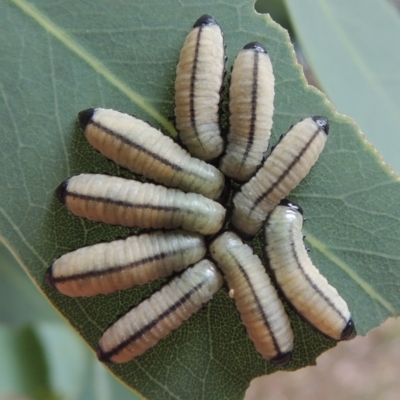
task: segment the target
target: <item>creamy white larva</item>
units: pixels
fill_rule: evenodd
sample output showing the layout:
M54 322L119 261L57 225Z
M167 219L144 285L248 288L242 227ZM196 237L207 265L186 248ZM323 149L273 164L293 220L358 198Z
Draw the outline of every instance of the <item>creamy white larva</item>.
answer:
M144 284L159 278L166 277L199 261L204 257L206 250L203 236L197 233L177 230L167 232L157 231L129 237L123 240L117 240L107 243L101 243L81 248L63 255L55 261L48 270L46 277L48 282L63 294L74 297L81 296L92 296L100 294L106 294Z
M220 169L226 175L238 181L247 181L252 177L259 166L268 147L272 126L274 91L274 77L270 58L264 47L259 42L252 42L245 46L239 53L234 63L231 76L229 105L230 115L230 125L226 153L220 162Z
M121 363L126 362L143 353L155 345L172 331L178 327L212 298L222 285L223 281L222 277L215 266L209 260L202 260L166 285L160 290L131 310L108 328L100 338L97 353L99 360L106 362Z
M223 82L225 61L225 48L221 29L212 16L202 15L196 22L187 37L181 51L178 65L176 70L175 93L175 109L176 123L180 138L191 154L196 157L205 160L210 160L219 156L223 152L224 144L219 127L219 112L220 94Z
M280 140L262 166L251 180L242 186L240 191L233 198L234 208L232 218L233 225L241 232L250 236L255 235L260 229L267 216L281 200L287 196L301 181L308 173L317 160L324 147L329 129L328 120L324 117L316 116L303 119L292 127Z
M168 189L162 186L98 174L83 174L73 177L62 183L57 190L57 194L61 202L75 215L93 220L120 226L160 229L171 229L180 228L205 234L212 234L218 232L223 224L226 210L220 204L199 194L191 193L185 193L176 189Z
M282 201L269 216L265 226L266 253L268 258L270 267L275 275L276 280L285 296L293 306L307 321L324 334L336 340L348 340L353 338L356 334L355 326L347 305L335 288L331 286L312 263L304 246L302 230L303 218L301 207L287 201Z
M228 231L216 238L210 245L210 254L222 271L230 289L229 296L234 299L242 321L250 338L258 351L264 358L280 365L285 364L290 361L293 348L293 334L288 317L273 285L260 259L253 251L251 247L243 243L237 235Z
M96 108L80 111L79 118L81 127L90 144L108 158L120 165L168 187L178 188L186 192L192 192L202 194L207 197L215 199L219 197L224 187L224 176L217 168L203 161L193 157L170 138L146 122L132 116L110 109Z

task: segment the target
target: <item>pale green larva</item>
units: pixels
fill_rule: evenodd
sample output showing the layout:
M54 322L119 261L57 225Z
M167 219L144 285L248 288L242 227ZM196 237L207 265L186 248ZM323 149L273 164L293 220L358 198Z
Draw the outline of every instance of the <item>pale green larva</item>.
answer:
M175 92L175 109L176 123L180 139L192 155L203 160L211 160L219 156L223 152L224 144L219 127L219 113L220 93L223 83L225 60L225 48L221 29L212 16L203 15L196 22L187 37L181 51L176 71Z
M258 351L264 358L280 365L290 362L293 346L293 334L288 317L273 285L260 259L247 244L243 243L237 235L228 231L216 238L210 245L210 254L222 271L230 289L229 296L234 299L242 321L250 338Z
M95 221L104 222L109 224L133 227L161 229L159 228L171 229L180 228L205 234L212 234L218 232L222 227L225 217L225 209L218 203L199 194L191 193L185 193L176 189L168 189L162 186L98 174L82 174L70 178L58 187L57 194L61 202L74 214Z
M271 134L272 124L274 93L274 76L269 55L263 46L257 42L253 42L246 45L239 53L233 65L230 86L229 108L230 112L230 125L226 153L220 162L220 169L226 175L240 182L249 180L261 164L264 154L268 148L269 139Z
M222 277L215 266L209 260L202 260L166 285L146 300L142 302L119 319L106 330L99 341L97 353L99 359L105 362L124 363L140 355L155 345L172 331L177 328L212 298L222 285L223 281Z
M249 236L255 235L260 229L267 216L283 198L287 196L301 181L308 173L317 160L324 147L329 129L328 120L324 117L316 116L303 119L292 127L280 140L262 166L251 180L242 186L240 191L233 198L234 209L232 216L232 222L235 228L242 233Z
M200 234L178 230L166 232L158 231L129 237L123 240L118 240L107 243L101 243L81 248L66 254L57 259L49 268L46 274L46 280L60 292L66 295L74 297L81 296L92 296L100 294L106 294L144 284L162 277L166 277L195 263L202 259L206 252L204 240Z
M224 175L213 166L193 157L170 138L147 123L135 117L109 109L96 108L82 111L78 114L81 127L90 144L108 158L120 165L132 171L161 184L188 192L198 193L210 198L215 199L219 197L224 187Z
M304 246L302 230L303 218L301 207L284 200L270 214L265 225L265 234L266 252L270 267L274 274L278 284L287 299L293 306L307 321L324 334L336 340L348 340L353 338L356 334L355 326L347 305L335 288L331 286L312 263Z

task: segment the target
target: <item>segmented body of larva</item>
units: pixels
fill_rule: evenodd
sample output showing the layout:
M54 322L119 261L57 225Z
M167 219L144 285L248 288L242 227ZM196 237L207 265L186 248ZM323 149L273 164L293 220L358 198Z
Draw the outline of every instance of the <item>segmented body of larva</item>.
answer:
M265 227L266 252L270 266L282 291L288 300L299 313L316 328L326 335L336 340L347 340L353 338L356 334L356 329L346 302L340 296L335 288L331 286L312 263L303 244L302 226L303 222L302 211L300 207L288 201L284 201L273 210L267 220Z
M213 199L218 198L224 189L224 176L217 168L193 157L170 138L147 123L132 116L109 109L96 108L82 111L79 114L80 125L91 145L108 158L132 171L169 187L178 188L186 192L198 193Z
M253 251L251 247L243 243L237 235L228 231L218 237L210 244L210 252L213 259L217 262L218 266L223 272L234 299L242 321L250 338L258 351L264 358L280 365L290 361L293 347L293 334L288 317L273 285L260 259Z
M89 174L82 174L73 177L62 183L57 190L58 197L73 214L93 220L122 226L159 229L160 228L170 229L181 228L205 234L213 234L220 230L223 224L226 210L220 204L199 194L191 193L185 193L176 189L168 189L162 186L139 182L122 178L103 175Z
M229 108L230 112L230 127L226 152L220 163L220 170L226 175L241 182L249 180L261 163L265 152L268 148L269 139L271 134L272 124L274 93L274 78L271 61L267 52L260 43L252 42L245 46L239 53L234 63L231 76Z
M262 166L251 180L242 186L240 191L233 197L234 208L232 218L232 223L240 232L250 236L254 235L258 232L267 216L281 200L287 196L301 181L308 173L317 160L324 147L329 129L328 120L324 117L317 116L303 119L291 128L280 140Z
M97 352L100 361L119 363L127 362L155 345L172 331L177 328L187 319L201 308L203 304L209 301L222 285L223 281L222 277L214 265L209 260L202 260L194 266L188 269L180 276L174 279L160 290L131 310L107 329L100 339Z
M73 297L106 294L144 284L156 279L167 276L201 260L206 252L204 239L200 234L177 230L169 232L162 232L158 231L147 234L129 237L124 240L118 240L108 243L101 243L81 248L66 254L57 259L49 268L46 274L46 278L49 283L62 293Z
M214 18L208 15L203 15L196 22L187 37L182 49L176 71L175 92L175 109L176 123L180 138L191 154L200 159L209 160L216 158L222 153L224 145L219 126L219 113L220 93L223 83L225 60L225 49L221 30Z

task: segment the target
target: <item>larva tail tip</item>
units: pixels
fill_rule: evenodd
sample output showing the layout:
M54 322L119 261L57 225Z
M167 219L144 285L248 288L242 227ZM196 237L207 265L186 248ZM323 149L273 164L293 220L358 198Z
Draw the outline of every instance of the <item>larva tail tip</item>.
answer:
M211 16L207 14L204 14L194 23L193 28L201 27L204 26L209 25L213 25L217 24L214 18Z
M66 195L69 179L68 179L64 181L56 188L55 193L59 201L63 204L65 204Z
M94 108L89 108L78 113L78 117L80 126L83 131L85 130L87 126L92 120L95 110Z
M287 199L285 198L281 200L279 204L280 205L289 207L292 203Z
M329 122L327 118L322 116L314 116L312 118L323 131L327 134L329 133Z
M354 322L352 318L350 318L342 332L340 340L350 340L354 338L357 334Z
M299 205L292 203L292 208L299 212L301 215L305 215L304 214L302 207Z
M274 365L281 366L287 365L291 360L292 358L292 351L288 351L290 352L283 353L279 353L277 356L270 360Z
M99 361L106 363L110 363L111 361L108 356L102 349L100 345L99 344L96 350L96 355Z
M258 232L258 231L254 233L248 233L232 224L231 223L230 230L231 230L237 234L243 241L249 241L253 239L254 237Z
M243 50L247 50L248 49L253 50L258 52L267 53L267 51L264 46L260 44L261 43L254 41L256 42L251 42L247 44L243 47Z
M53 275L52 270L53 265L51 265L46 271L45 275L45 279L48 285L54 287L55 287L55 283Z
M302 207L300 205L293 203L287 199L284 199L280 201L279 205L285 206L294 210L298 212L302 215L304 215Z

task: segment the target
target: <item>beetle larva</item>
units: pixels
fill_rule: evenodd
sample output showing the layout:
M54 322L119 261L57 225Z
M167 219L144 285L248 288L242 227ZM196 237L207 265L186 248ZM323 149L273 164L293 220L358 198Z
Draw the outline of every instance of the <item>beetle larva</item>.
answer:
M228 142L225 156L221 160L220 169L226 175L239 181L247 181L255 172L261 163L264 153L268 148L269 139L271 134L274 96L274 78L271 61L267 52L263 46L255 41L245 46L239 53L234 63L231 76L229 105L230 113L230 130L227 138Z
M191 193L185 193L176 189L168 189L162 186L134 181L117 177L93 174L82 174L70 178L58 187L57 194L61 202L74 214L95 221L100 221L105 223L130 227L175 229L179 227L204 234L213 234L220 230L223 224L225 216L225 209L218 203L199 194Z
M265 359L270 360L276 364L285 364L290 361L293 347L293 334L288 317L273 285L260 259L249 246L243 243L236 234L228 231L221 235L213 241L210 247L211 256L216 261L218 266L223 272L234 299L242 321L250 338L258 351Z
M178 188L186 192L193 192L202 194L207 197L215 199L219 197L224 187L224 175L215 167L193 157L170 138L147 123L132 116L109 109L96 108L82 111L79 114L80 125L91 145L104 155L118 164L159 183L171 187Z
M324 147L329 129L328 120L324 117L316 116L303 119L291 128L280 140L262 166L253 178L241 187L241 191L236 194L233 199L234 207L232 218L233 225L241 232L247 235L255 235L261 227L264 220L277 204L291 192L308 173L317 160Z
M212 16L204 15L197 20L185 41L176 70L175 93L175 109L176 123L180 138L192 155L204 160L214 159L222 153L224 145L219 126L219 113L220 93L223 81L225 60L226 60L222 31Z
M97 353L100 360L106 362L121 363L126 362L143 353L155 345L172 331L177 328L212 298L222 285L223 281L222 277L213 264L207 260L202 260L166 285L160 290L131 310L107 329L102 336L99 342Z
M272 211L267 220L265 227L266 253L272 270L281 289L288 300L299 313L316 328L326 335L336 340L345 340L352 339L356 334L356 329L346 302L341 298L336 289L331 286L312 263L304 246L302 231L303 217L301 207L284 200Z
M175 271L179 271L197 262L203 258L206 252L204 240L200 234L183 231L159 232L132 236L124 240L118 240L108 243L101 243L79 249L63 255L50 266L46 274L47 281L59 291L69 296L90 296L111 293L115 291L127 289L137 285L145 284L153 280L171 275Z

